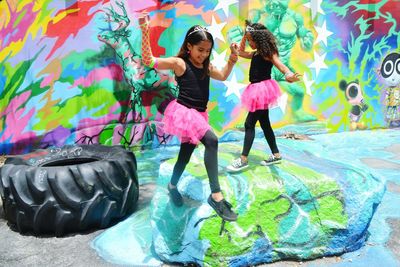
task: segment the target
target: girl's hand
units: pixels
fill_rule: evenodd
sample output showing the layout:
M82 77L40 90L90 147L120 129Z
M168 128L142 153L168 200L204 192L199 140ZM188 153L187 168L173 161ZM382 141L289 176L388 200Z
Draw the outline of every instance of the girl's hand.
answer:
M286 81L291 83L294 82L300 81L300 77L302 76L298 73L289 72L285 73L285 79Z
M231 53L235 55L238 55L239 53L239 45L236 43L232 43L230 46Z
M148 13L145 13L141 15L138 19L138 21L139 25L143 25L148 23L150 19L149 20L149 16Z

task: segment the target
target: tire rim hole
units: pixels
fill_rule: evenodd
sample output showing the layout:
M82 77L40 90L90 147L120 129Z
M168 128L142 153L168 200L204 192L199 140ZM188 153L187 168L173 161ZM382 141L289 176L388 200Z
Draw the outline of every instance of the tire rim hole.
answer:
M63 166L76 165L94 162L97 161L98 161L98 159L92 158L69 158L71 159L66 159L58 160L46 163L40 166L45 167L52 167Z

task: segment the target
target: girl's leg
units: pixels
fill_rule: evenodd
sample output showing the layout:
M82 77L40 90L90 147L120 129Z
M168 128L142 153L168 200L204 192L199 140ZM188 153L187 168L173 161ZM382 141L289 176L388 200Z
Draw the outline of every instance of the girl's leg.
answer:
M260 113L260 124L263 131L266 139L271 150L274 156L278 158L280 157L280 154L276 143L276 139L272 128L271 125L269 117L269 111L268 109L266 110L261 110Z
M245 125L244 123L245 129L245 135L243 145L242 153L240 157L241 158L236 159L228 166L227 167L228 172L237 172L243 170L249 166L248 163L248 156L254 140L255 136L255 127L256 123L259 118L258 111L254 111L256 112L249 112L246 118Z
M201 140L205 147L204 161L209 179L212 194L208 197L208 202L212 208L216 211L218 215L224 219L224 220L233 221L237 220L237 214L232 211L232 205L225 200L222 194L219 183L218 178L218 159L217 155L218 151L218 139L216 135L209 129Z
M218 149L218 139L216 135L209 129L201 140L205 147L204 158L207 173L209 178L211 191L213 195L215 194L216 199L214 200L218 201L222 199L222 196L218 179L218 155L217 157Z
M170 187L176 187L177 184L186 166L189 161L192 154L196 146L196 145L188 143L181 143L178 159L174 167L173 172L170 183Z
M168 185L168 190L171 197L172 201L175 205L179 207L183 205L183 200L181 195L177 189L177 184L186 166L189 161L192 154L196 146L196 145L191 144L187 143L181 143L178 159L174 167L174 168L170 183Z
M242 160L246 161L247 163L247 158L249 154L251 148L255 137L255 126L258 119L259 121L259 116L258 111L254 111L256 112L249 112L246 119L244 126L245 126L245 134L243 147L242 154Z
M189 143L182 143L180 148L177 162L175 163L174 170L172 173L171 182L170 182L172 186L176 186L183 172L191 157L193 152L196 147L197 146Z

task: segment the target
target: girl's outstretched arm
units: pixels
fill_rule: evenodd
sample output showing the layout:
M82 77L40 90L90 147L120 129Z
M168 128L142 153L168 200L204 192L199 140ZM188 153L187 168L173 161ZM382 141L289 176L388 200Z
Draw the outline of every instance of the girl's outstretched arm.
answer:
M251 52L245 51L247 37L246 36L246 32L243 36L239 46L239 56L244 58L251 59L254 53L254 51Z
M142 63L147 66L157 69L168 69L173 70L176 75L179 76L183 74L186 68L186 66L184 62L181 58L175 57L162 58L154 57L151 50L150 42L149 17L148 15L143 15L145 16L139 18L139 23L142 33Z
M219 70L210 64L210 77L217 80L224 81L228 78L234 66L238 59L238 50L237 43L233 43L230 45L231 53L231 54L227 63L223 68L222 70Z
M285 75L285 78L287 82L295 82L301 80L298 78L302 76L298 73L293 73L287 66L282 63L278 55L278 54L275 53L270 60L278 69L281 73Z

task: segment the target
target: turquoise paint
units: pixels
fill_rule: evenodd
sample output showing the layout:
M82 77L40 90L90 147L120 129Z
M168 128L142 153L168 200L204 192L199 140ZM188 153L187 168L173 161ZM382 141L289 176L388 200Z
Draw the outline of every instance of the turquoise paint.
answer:
M249 189L248 184L245 178L245 176L235 175L229 175L228 173L227 177L230 184L234 192L235 197L237 200L237 206L236 211L237 211L239 215L245 213L247 209L247 205L249 204Z
M163 263L154 257L151 252L151 240L152 236L151 227L149 223L150 213L148 207L135 213L125 220L117 225L109 229L105 232L94 239L91 245L103 259L111 263L123 265L128 265L161 266Z
M52 98L50 99L55 100L59 100L58 105L62 105L72 99L76 96L78 96L82 94L82 89L77 86L72 87L72 85L68 83L59 82L55 82L54 85L54 92L51 96Z

